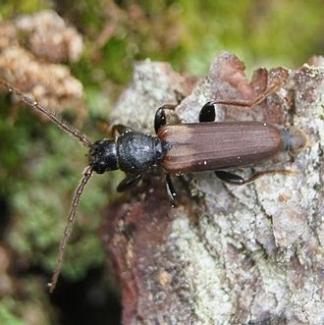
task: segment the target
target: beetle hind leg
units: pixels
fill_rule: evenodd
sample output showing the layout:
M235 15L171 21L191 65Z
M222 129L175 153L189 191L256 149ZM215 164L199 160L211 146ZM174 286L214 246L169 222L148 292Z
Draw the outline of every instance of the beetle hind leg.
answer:
M239 107L243 107L252 108L261 103L270 95L272 94L280 88L283 83L279 82L275 83L269 87L263 92L261 93L255 98L251 100L225 100L221 99L207 102L201 109L199 116L199 122L214 122L216 116L215 109L215 105L219 104Z
M242 177L233 173L225 171L215 171L216 176L222 180L224 182L235 185L241 185L249 183L256 180L257 179L262 176L269 174L279 173L284 174L289 174L293 173L293 171L284 169L279 169L275 170L267 170L258 172L254 172L251 176L245 179Z
M207 102L201 109L199 115L199 122L203 123L204 122L214 122L216 116L214 103L210 101L211 102Z
M294 172L293 170L283 169L276 169L272 170L268 170L256 172L253 173L248 179L244 180L244 182L243 184L251 182L265 175L278 173L279 174L287 175L289 174L293 174Z

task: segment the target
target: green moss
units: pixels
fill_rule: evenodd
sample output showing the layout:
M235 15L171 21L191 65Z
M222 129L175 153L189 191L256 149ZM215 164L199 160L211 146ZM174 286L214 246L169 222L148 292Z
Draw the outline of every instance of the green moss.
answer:
M20 317L13 312L14 301L11 299L8 299L0 301L0 323L2 324L19 325L23 325L24 323L21 319L21 317Z
M237 54L249 65L255 67L264 64L269 66L276 65L285 65L292 66L301 64L315 53L323 53L323 45L320 40L321 36L319 32L324 26L324 22L318 9L320 5L319 1L307 3L300 1L273 1L269 2L245 1L236 2L232 1L190 1L180 0L183 11L184 24L186 29L184 44L187 49L187 60L189 69L196 72L206 71L211 58L219 51L228 50Z
M3 297L0 301L0 324L10 325L35 324L40 324L44 325L57 323L56 318L50 305L48 297L44 292L41 281L35 277L29 278L22 281L25 292L24 296L11 297L9 296Z
M51 2L46 0L27 0L23 1L17 0L2 0L0 6L0 18L4 18L5 19L14 15L18 13L21 14L26 14L41 10L50 8Z

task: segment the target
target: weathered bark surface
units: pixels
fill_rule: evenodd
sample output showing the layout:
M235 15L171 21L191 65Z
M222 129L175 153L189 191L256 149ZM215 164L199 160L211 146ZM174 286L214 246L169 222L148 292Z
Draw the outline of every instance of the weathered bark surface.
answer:
M324 324L324 259L323 255L324 233L323 176L324 108L324 67L306 65L295 71L279 69L268 72L262 68L255 73L252 82L248 82L244 74L244 65L235 56L225 53L214 60L207 76L198 80L177 74L167 64L145 61L136 65L133 82L122 96L115 110L115 122L121 123L153 133L153 119L156 108L161 104L176 102L180 91L185 97L176 110L184 122L197 122L199 110L203 104L212 99L252 99L272 83L285 80L284 86L260 105L253 109L218 107L217 120L261 120L287 126L293 125L304 132L308 140L306 148L293 159L285 155L260 166L258 170L280 168L292 169L294 173L287 175L277 173L262 177L251 184L238 187L225 185L210 172L191 175L190 181L177 183L181 204L176 208L171 206L166 196L163 182L157 177L148 177L141 187L135 189L118 203L107 208L103 236L108 254L107 259L112 263L122 290L123 324ZM242 171L243 175L250 174L248 169ZM316 58L315 63L322 62Z

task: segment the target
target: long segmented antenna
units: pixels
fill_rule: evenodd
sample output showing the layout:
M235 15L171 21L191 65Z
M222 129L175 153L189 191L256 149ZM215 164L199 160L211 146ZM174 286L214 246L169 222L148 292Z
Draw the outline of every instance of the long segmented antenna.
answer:
M70 125L65 121L57 116L56 113L48 110L37 102L33 98L29 97L6 81L0 78L0 83L4 86L11 92L12 92L18 96L20 100L26 104L33 109L43 114L44 115L61 129L68 134L72 136L78 140L81 144L88 148L92 146L92 143L88 137Z
M65 248L68 242L71 235L74 223L75 223L77 214L76 213L80 200L80 198L87 183L91 177L93 172L91 166L87 166L83 172L83 176L81 180L74 193L72 201L70 210L68 216L68 220L64 230L64 234L62 239L60 243L59 252L55 269L52 276L51 282L48 284L50 293L52 293L56 286L60 273L64 258Z

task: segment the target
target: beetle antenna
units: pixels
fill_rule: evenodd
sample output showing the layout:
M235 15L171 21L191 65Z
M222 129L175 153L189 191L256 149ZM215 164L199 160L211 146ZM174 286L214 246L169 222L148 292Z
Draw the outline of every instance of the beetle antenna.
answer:
M92 143L88 137L75 128L70 125L65 121L62 118L58 117L56 113L47 109L32 98L26 95L22 92L7 82L0 78L0 83L4 86L11 92L18 96L20 100L26 104L33 109L39 112L45 116L62 130L75 138L83 145L88 148L92 146Z
M51 279L51 282L48 284L49 288L51 294L56 286L61 269L63 263L65 248L68 242L72 232L73 227L75 223L77 214L76 213L80 200L80 198L87 183L92 176L93 170L91 166L87 166L83 172L83 176L81 179L79 184L75 190L72 201L68 217L67 223L64 230L64 234L62 239L60 243L59 252L55 269Z

